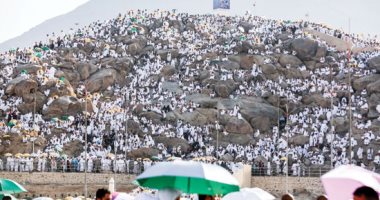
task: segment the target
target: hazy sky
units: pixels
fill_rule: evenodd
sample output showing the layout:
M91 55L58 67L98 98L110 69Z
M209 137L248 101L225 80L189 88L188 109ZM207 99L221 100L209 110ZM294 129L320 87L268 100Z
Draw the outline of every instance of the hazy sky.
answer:
M24 32L50 18L56 16L63 14L72 10L81 4L89 0L0 0L0 43L6 40L14 37L23 33Z
M248 10L256 15L279 19L288 19L295 20L304 18L308 13L308 20L328 24L336 28L341 28L348 31L348 18L351 17L351 31L357 33L368 33L380 35L380 13L378 10L380 7L380 0L231 0L231 7L230 14L242 14ZM0 0L0 43L5 40L17 36L48 19L68 12L89 0ZM194 13L213 13L212 6L212 0L90 0L91 1L86 8L80 11L85 13L80 18L88 18L93 21L96 18L108 18L116 16L118 12L124 12L129 9L171 9L175 8L180 11ZM55 30L45 30L50 32ZM254 8L253 4L257 5ZM88 20L84 23L89 23Z

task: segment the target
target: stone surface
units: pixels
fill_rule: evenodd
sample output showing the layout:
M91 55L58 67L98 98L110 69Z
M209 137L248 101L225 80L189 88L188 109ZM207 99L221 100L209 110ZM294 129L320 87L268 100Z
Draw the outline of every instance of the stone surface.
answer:
M380 56L375 56L377 57L374 57L368 60L368 64L370 68L375 69L376 69L377 73L380 73Z
M317 56L321 57L322 55L326 53L321 50L320 51L318 46L318 42L314 40L302 38L298 38L293 40L290 45L291 49L297 52L297 54L296 56L302 60L305 61L313 60ZM319 55L316 54L318 53Z
M107 89L107 87L108 87L115 83L116 77L116 70L112 69L103 69L90 76L92 77L90 77L86 82L86 87L87 91L92 92L90 93L95 92Z

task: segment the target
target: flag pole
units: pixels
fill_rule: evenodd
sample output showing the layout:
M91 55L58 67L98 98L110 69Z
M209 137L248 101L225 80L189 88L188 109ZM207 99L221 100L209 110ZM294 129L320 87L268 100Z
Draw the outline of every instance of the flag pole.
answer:
M87 90L85 87L85 119L84 117L85 121L85 174L84 178L85 184L85 198L89 197L88 196L88 189L87 172L87 163L88 165L87 156L88 156L87 153L88 144L87 133L87 125L88 127L87 120Z

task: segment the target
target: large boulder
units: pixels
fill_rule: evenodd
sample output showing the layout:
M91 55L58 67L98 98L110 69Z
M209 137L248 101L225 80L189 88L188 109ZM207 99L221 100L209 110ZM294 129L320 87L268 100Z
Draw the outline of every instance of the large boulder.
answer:
M15 86L21 82L27 79L24 79L26 78L20 76L20 77L15 78L9 81L6 86L5 89L5 94L12 95L15 93Z
M85 80L89 78L91 74L95 73L97 71L97 67L94 65L90 63L86 63L82 62L80 63L78 63L75 65L80 76L81 81L82 80Z
M375 56L377 57L374 57L368 60L368 64L370 68L375 69L376 69L377 73L380 73L380 56Z
M379 111L377 110L377 106L380 105L380 94L372 94L368 100L368 104L369 108L367 116L370 119L374 119L379 117L380 115Z
M251 126L255 129L257 129L261 131L262 132L268 132L266 131L271 130L272 126L274 125L272 119L268 118L270 117L256 116L258 117L253 117L250 121Z
M252 134L253 132L253 130L250 124L244 119L239 119L236 117L231 117L228 121L225 128L227 132L231 133L240 134Z
M183 120L184 121L190 124L195 125L206 125L208 121L207 117L198 111L196 110L192 111L194 112L188 112L180 113L176 111L174 113L177 119Z
M238 55L232 55L228 57L229 59L230 60L234 62L239 63L241 69L247 70L251 70L253 65L254 64L259 65L263 65L264 63L265 57L264 57L260 55L254 55L240 54ZM228 69L227 67L226 69Z
M18 110L22 113L20 114L25 114L29 113L34 112L34 109L37 112L41 110L46 100L46 96L40 92L36 92L36 94L29 94L25 97L28 99L31 99L27 102L25 101L17 106ZM36 99L35 103L34 100L34 99Z
M36 75L38 71L44 70L42 69L44 68L40 65L31 64L28 64L24 65L19 65L15 68L13 72L14 72L13 75L14 77L18 75L22 72L24 71L28 74Z
M141 54L139 53L142 51L143 47L138 43L134 43L129 45L128 44L127 52L132 55L134 56L135 55Z
M131 158L135 159L140 158L152 158L153 156L157 156L159 154L159 150L152 148L138 148L140 149L133 150L128 153L128 158Z
M309 105L314 104L320 106L324 108L327 108L331 106L331 102L330 99L325 98L320 94L313 94L311 95L307 95L303 96L302 100L301 100L305 105Z
M156 144L161 143L165 145L165 147L176 148L179 146L181 147L182 152L188 152L190 150L190 146L187 142L186 140L179 138L170 138L163 136L158 136L160 137L155 137L153 138Z
M267 122L269 121L270 125L268 126L271 126L276 125L278 121L279 115L281 116L284 114L278 108L271 105L262 100L253 98L246 98L244 99L240 99L238 102L241 109L240 112L245 120L249 122L250 122L253 128L256 129L260 129L264 130L268 125L264 124L259 124L259 122ZM269 120L265 121L265 117ZM261 120L259 119L262 118Z
M116 70L110 68L108 69L103 69L99 71L92 75L91 76L86 82L86 87L87 91L91 92L96 92L104 90L108 89L107 88L115 83L117 73Z
M302 65L303 63L300 59L296 57L297 56L283 54L279 59L279 64L280 62L281 66L286 67L288 65L290 65L292 67L298 67Z
M250 29L251 30L254 26L254 25L248 22L240 22L239 25L240 26L244 29L245 33L248 33Z
M216 64L223 69L231 71L238 69L240 68L238 67L240 67L238 62L230 60L226 61L213 61L212 63Z
M72 86L69 81L65 80L64 80L63 84L58 87L57 88L55 84L48 87L47 85L39 88L43 91L49 90L49 92L48 97L52 97L56 96L60 97L61 96L69 96L76 97L76 94Z
M162 115L152 111L145 111L147 112L143 112L138 115L141 117L145 117L146 119L151 120L155 123L159 123L161 120L162 119Z
M176 70L174 66L170 65L167 65L165 66L161 69L161 73L160 74L165 77L169 77L175 74Z
M14 88L14 92L16 96L23 97L23 98L27 95L37 91L38 87L38 85L36 81L31 79L25 79L16 84Z
M177 58L179 55L179 50L177 49L160 49L162 50L158 50L156 51L157 55L158 55L162 58L160 59L167 60L167 57L169 53L171 54L171 58Z
M290 49L296 51L297 53L297 57L304 61L308 61L318 59L326 55L326 49L323 47L319 47L318 42L314 40L310 39L302 38L297 38L299 39L294 39L290 44Z
M380 80L380 74L374 74L367 76L356 79L353 83L353 88L357 91L361 91L367 88L368 85L377 81Z
M80 112L84 111L84 104L81 103L77 98L68 96L62 96L53 101L46 110L43 111L44 116L48 118L59 117L66 115L75 115ZM88 102L87 111L91 111L92 109L92 104Z
M368 87L366 87L369 94L376 93L380 93L380 80L376 80L378 81L371 83L366 86Z
M225 81L221 81L217 82L214 88L214 89L216 93L219 97L228 98L230 94L234 91L236 86L233 80L229 80Z
M341 117L337 117L333 119L332 122L335 128L335 132L338 134L344 135L344 134L348 133L349 129L349 122L347 118Z
M289 143L291 144L298 145L304 145L308 143L309 143L309 137L307 136L301 135L298 135L294 136L289 139Z

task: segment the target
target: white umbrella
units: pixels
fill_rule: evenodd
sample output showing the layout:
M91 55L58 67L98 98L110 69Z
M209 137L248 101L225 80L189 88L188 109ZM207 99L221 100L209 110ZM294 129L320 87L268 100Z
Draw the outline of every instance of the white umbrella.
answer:
M52 198L48 197L39 197L37 198L32 199L34 200L54 200Z
M264 190L260 188L243 188L238 192L234 192L229 194L224 197L223 196L223 200L274 200L275 198L274 196Z
M155 195L144 193L140 193L142 194L137 195L134 200L159 200L158 197L153 196Z
M125 193L118 193L115 199L114 197L114 200L134 200L135 198L135 197L129 194Z
M349 165L344 165L332 170L321 177L321 180L325 190L329 199L342 200L351 199L354 191L358 188L362 186L367 186L373 188L375 191L380 192L380 175L376 173L369 171L357 166Z

